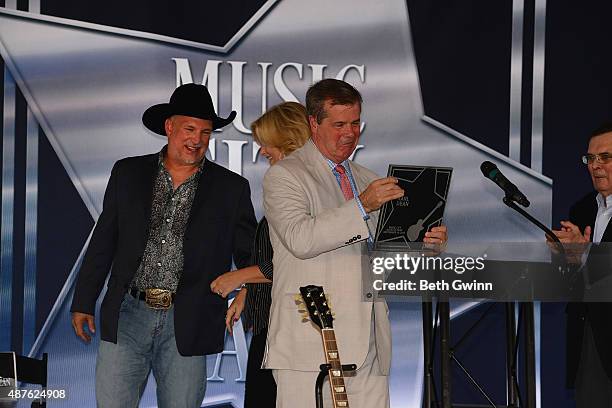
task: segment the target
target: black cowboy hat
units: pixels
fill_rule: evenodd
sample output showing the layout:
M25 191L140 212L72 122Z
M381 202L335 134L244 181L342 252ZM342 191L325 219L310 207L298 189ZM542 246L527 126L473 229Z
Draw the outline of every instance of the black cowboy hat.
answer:
M210 94L205 86L191 83L182 85L175 89L170 99L169 103L164 103L151 106L144 113L142 117L143 124L150 130L161 135L166 136L165 127L165 120L174 115L181 115L203 119L212 121L213 129L217 129L225 126L233 121L236 115L236 111L232 111L227 118L222 118L216 115Z

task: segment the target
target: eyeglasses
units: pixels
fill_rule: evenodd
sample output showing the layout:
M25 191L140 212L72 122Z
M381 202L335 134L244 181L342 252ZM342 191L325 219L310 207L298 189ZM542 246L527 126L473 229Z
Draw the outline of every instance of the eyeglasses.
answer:
M612 153L604 152L603 153L595 154L587 154L582 156L582 162L585 164L590 164L596 161L601 164L607 164L611 162L612 160Z

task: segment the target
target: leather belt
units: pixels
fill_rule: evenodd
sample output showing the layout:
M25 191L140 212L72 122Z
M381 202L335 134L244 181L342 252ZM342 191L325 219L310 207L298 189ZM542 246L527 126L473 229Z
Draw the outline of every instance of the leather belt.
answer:
M136 288L131 288L127 291L132 296L137 299L144 300L149 307L155 309L169 309L173 302L176 294L168 290L155 288L149 288L143 291L140 291Z

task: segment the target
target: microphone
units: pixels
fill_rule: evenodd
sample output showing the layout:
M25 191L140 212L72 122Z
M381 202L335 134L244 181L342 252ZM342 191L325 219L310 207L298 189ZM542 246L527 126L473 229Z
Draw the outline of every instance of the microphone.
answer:
M505 192L507 197L512 200L525 207L527 207L531 204L524 194L511 182L504 176L495 164L489 161L485 161L481 164L480 168L484 176L494 182Z

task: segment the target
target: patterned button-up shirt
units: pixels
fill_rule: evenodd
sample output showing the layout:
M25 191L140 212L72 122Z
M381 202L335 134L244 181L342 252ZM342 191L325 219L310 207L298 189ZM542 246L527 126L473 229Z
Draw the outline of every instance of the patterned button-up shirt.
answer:
M183 270L183 239L202 168L202 161L197 172L192 175L174 191L172 178L165 166L163 160L166 153L166 146L159 154L157 175L155 179L148 239L142 259L131 286L137 288L142 291L148 288L157 288L169 290L175 293Z

